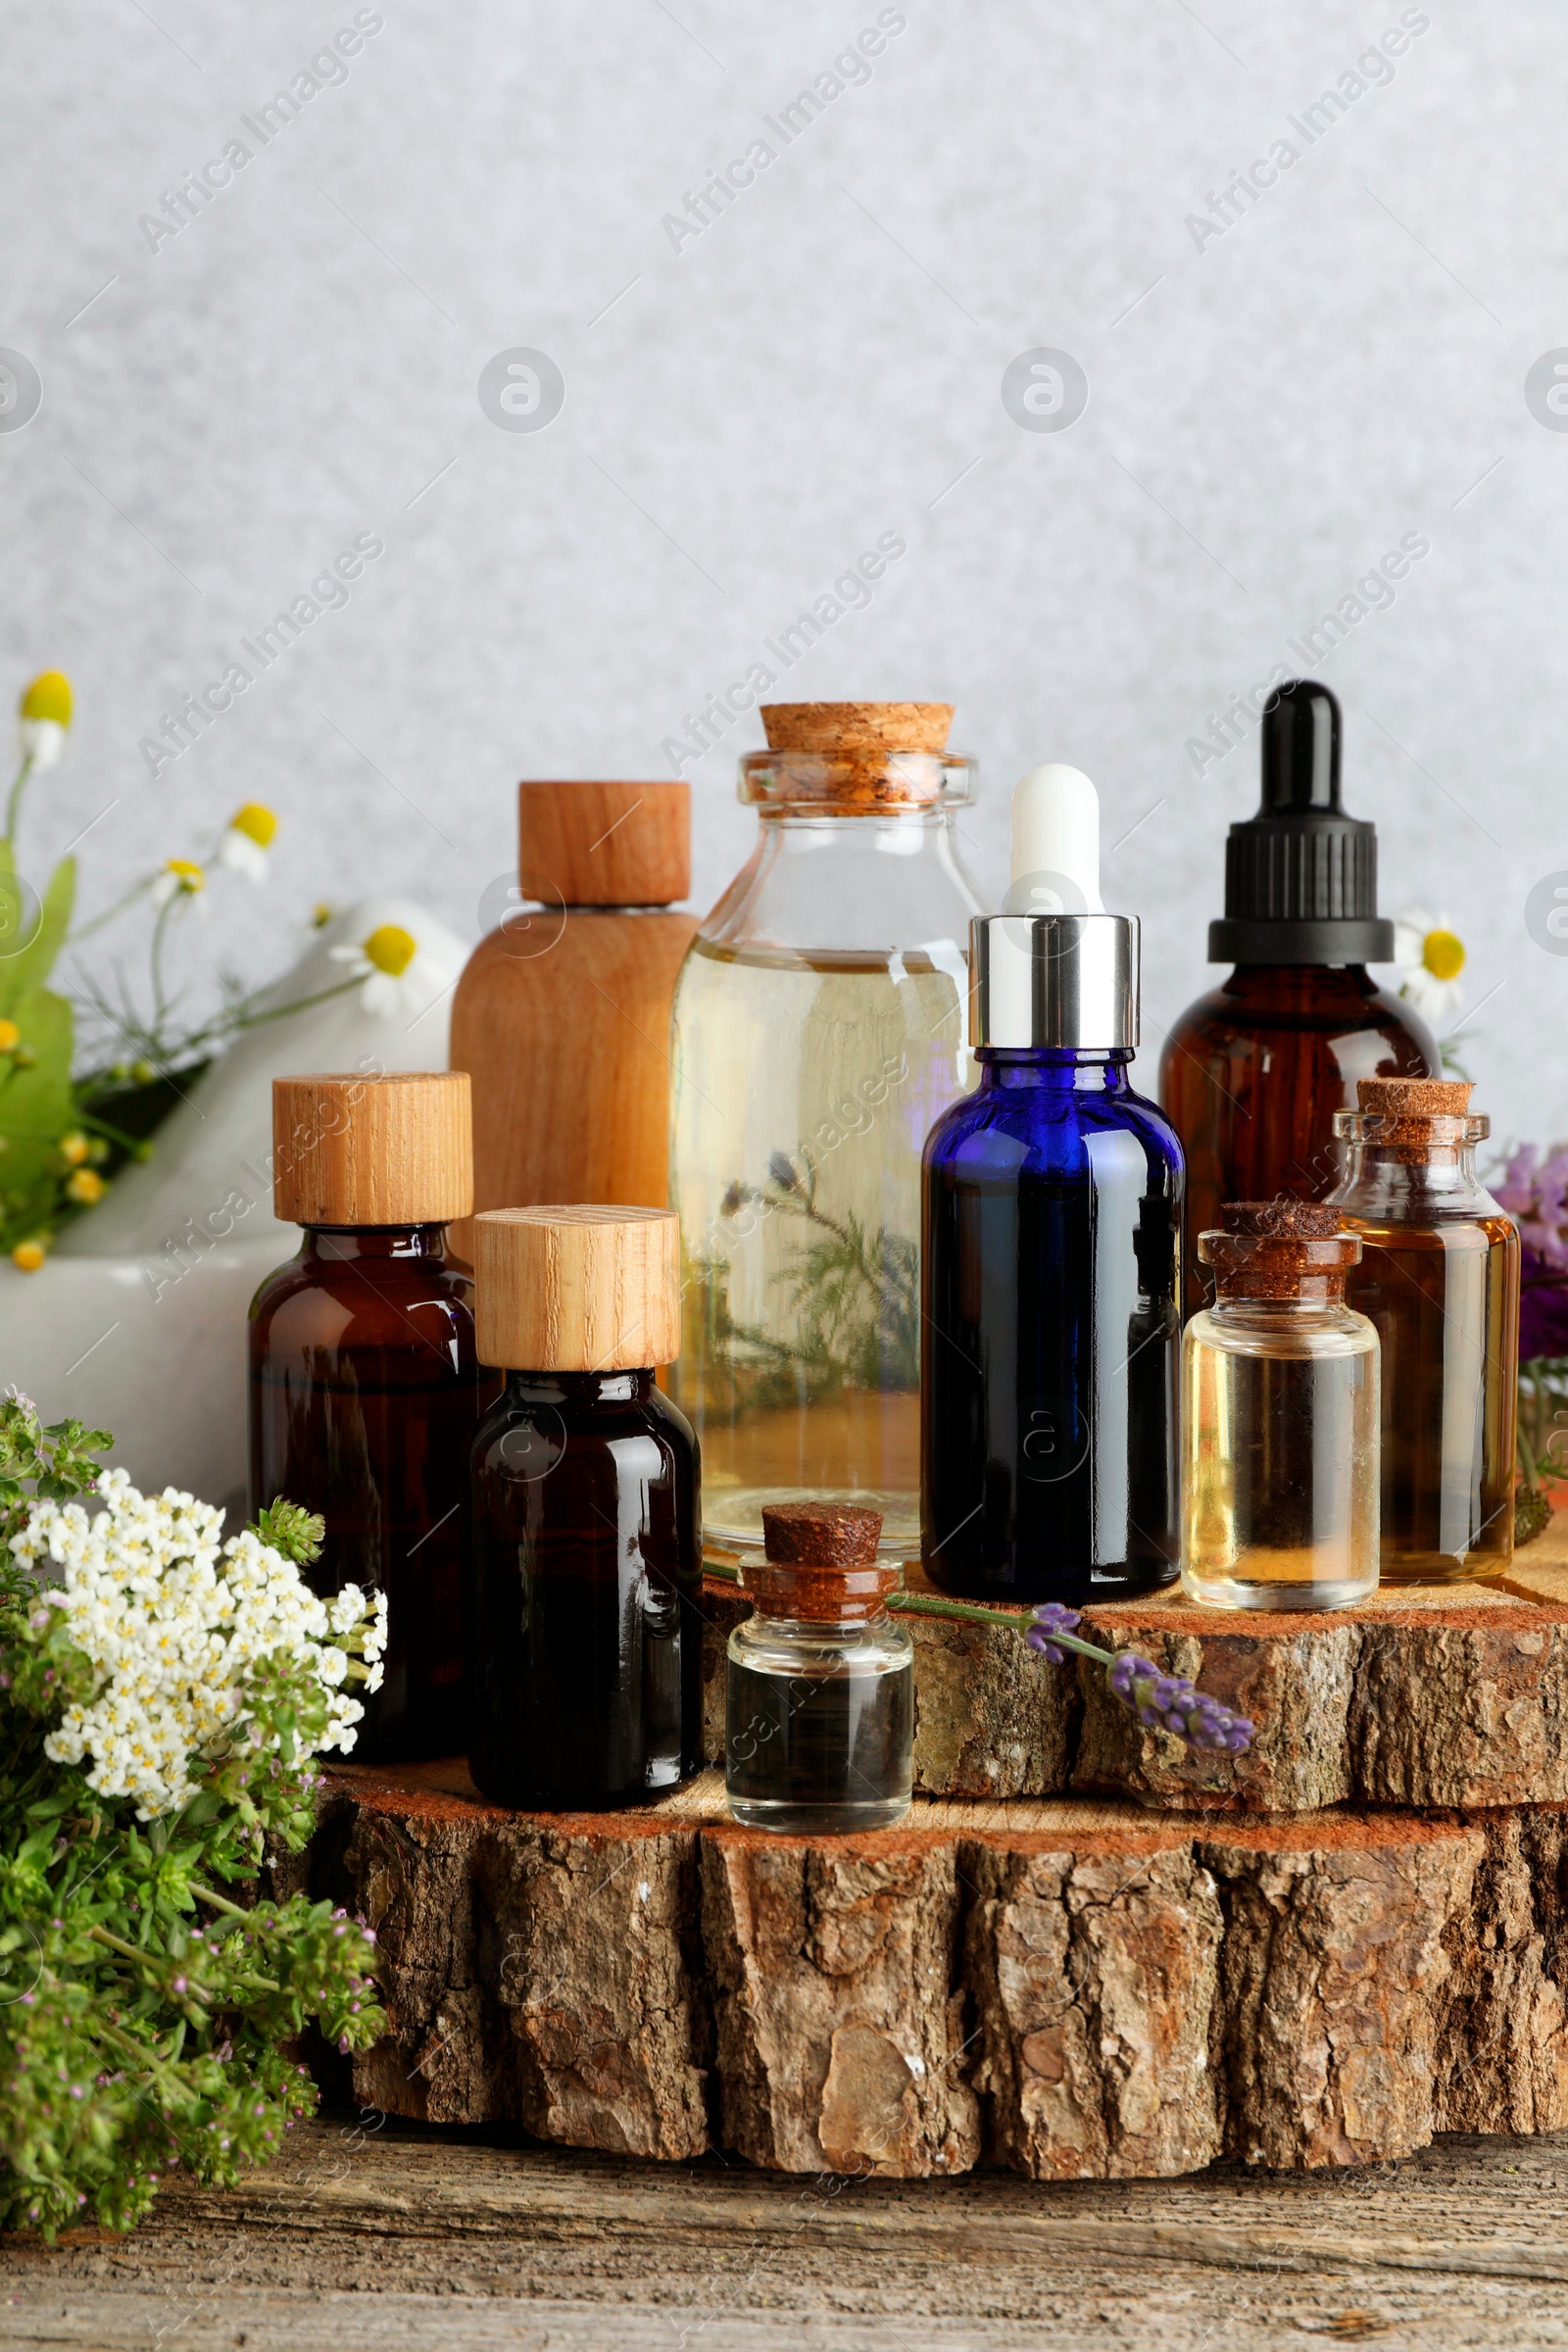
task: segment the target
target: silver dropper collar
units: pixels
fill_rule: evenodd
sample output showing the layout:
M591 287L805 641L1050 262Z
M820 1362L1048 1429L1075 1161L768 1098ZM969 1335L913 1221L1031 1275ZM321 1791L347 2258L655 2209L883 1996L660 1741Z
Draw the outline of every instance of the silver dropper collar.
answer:
M975 918L971 924L970 1035L974 1049L1096 1051L1136 1050L1139 1040L1140 925L1137 918L1105 913L1007 914Z

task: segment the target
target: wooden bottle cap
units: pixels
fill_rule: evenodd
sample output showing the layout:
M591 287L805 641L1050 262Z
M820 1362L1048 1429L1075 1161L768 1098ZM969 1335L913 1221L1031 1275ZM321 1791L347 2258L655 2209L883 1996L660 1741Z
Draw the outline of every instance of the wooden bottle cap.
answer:
M671 1362L681 1349L681 1310L678 1220L672 1211L638 1206L548 1205L483 1211L473 1220L477 1353L482 1364L512 1370L597 1372L649 1368Z
M1198 1258L1213 1268L1220 1297L1276 1300L1332 1301L1343 1298L1346 1275L1363 1254L1360 1234L1343 1227L1340 1210L1329 1204L1281 1198L1274 1200L1225 1203L1220 1210L1222 1230L1207 1230L1198 1237Z
M682 778L650 782L524 781L518 785L519 885L525 898L554 905L584 906L647 906L671 905L690 893L690 785Z
M947 704L912 703L825 702L760 706L769 749L804 753L891 752L942 752L946 747L955 707Z
M443 1223L470 1214L473 1196L470 1087L467 1072L419 1072L315 1074L273 1080L273 1214L282 1221L312 1226L366 1227Z
M1424 1079L1376 1077L1357 1081L1357 1102L1360 1112L1396 1118L1463 1117L1468 1113L1472 1082Z

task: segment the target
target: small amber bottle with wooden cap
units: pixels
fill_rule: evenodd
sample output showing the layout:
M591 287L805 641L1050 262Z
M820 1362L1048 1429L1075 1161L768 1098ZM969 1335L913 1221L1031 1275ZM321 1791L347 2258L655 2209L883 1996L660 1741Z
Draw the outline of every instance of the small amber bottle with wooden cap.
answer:
M1382 1348L1382 1577L1396 1582L1447 1582L1498 1575L1509 1565L1513 1546L1515 1420L1517 1402L1520 1243L1515 1225L1476 1177L1475 1150L1490 1132L1490 1120L1469 1110L1469 1082L1372 1078L1358 1083L1358 1109L1336 1113L1334 1127L1348 1155L1348 1173L1330 1202L1362 1243L1362 1257L1347 1279L1347 1300L1376 1326Z
M483 1420L472 1447L473 1544L470 1612L473 1704L468 1740L469 1769L483 1793L506 1805L545 1809L610 1809L656 1797L681 1785L701 1764L701 1551L697 1445L687 1420L655 1385L654 1371L679 1348L679 1263L676 1219L666 1210L620 1206L539 1206L489 1211L474 1218L477 1341L480 1361L505 1371L505 1390Z
M467 1532L467 1459L480 1405L469 1277L447 1252L447 1224L472 1207L468 1080L463 1073L307 1075L273 1081L273 1214L306 1229L298 1254L264 1283L250 1307L250 1499L253 1512L280 1494L325 1518L324 1546L310 1581L325 1596L350 1582L387 1594L388 1642L382 1688L368 1698L354 1755L360 1760L398 1760L462 1751L466 1730L463 1573Z
M517 882L493 884L479 912L493 924L472 955L453 1000L450 1058L473 1079L475 1204L480 1209L577 1200L662 1205L666 1198L670 1075L670 1004L678 968L697 926L695 916L673 910L690 890L690 787L683 779L655 781L525 781L519 784ZM464 1230L458 1244L472 1255L471 1237Z
M730 1635L727 1653L725 1770L729 1809L742 1826L805 1835L859 1832L893 1826L908 1812L912 1790L913 1655L908 1633L887 1614L887 1600L902 1579L898 1563L878 1556L883 1520L872 1510L823 1501L762 1506L763 1549L741 1554L741 1580L755 1612Z
M1221 1228L1200 1236L1198 1257L1214 1271L1216 1299L1188 1322L1183 1343L1182 1485L1182 1584L1190 1597L1209 1605L1275 1610L1324 1610L1363 1601L1379 1585L1379 1342L1371 1323L1345 1303L1346 1279L1362 1254L1360 1237L1341 1229L1339 1210L1326 1204L1280 1200L1224 1204Z

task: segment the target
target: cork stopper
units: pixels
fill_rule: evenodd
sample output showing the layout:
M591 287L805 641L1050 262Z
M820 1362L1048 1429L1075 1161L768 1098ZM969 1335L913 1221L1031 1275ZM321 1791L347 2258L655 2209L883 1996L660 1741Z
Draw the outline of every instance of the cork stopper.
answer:
M1283 1198L1264 1201L1224 1203L1220 1209L1222 1229L1229 1235L1270 1238L1322 1238L1338 1234L1341 1222L1338 1210L1327 1204Z
M973 762L945 749L955 708L948 704L852 702L784 704L760 707L769 751L746 755L741 760L741 798L758 803L817 808L824 813L875 813L878 809L929 806L940 801L963 801L973 796Z
M679 1351L681 1315L678 1220L672 1211L639 1206L549 1205L484 1211L473 1220L477 1353L482 1364L511 1370L601 1372L647 1369L672 1361Z
M765 1554L768 1562L801 1566L843 1567L867 1565L876 1561L883 1521L880 1513L868 1508L835 1504L824 1501L763 1506L761 1514Z
M1358 1110L1334 1113L1334 1131L1342 1140L1368 1148L1382 1160L1408 1165L1451 1163L1461 1146L1474 1146L1490 1134L1490 1118L1468 1110L1473 1088L1469 1081L1399 1078L1372 1078L1357 1081Z
M1374 1077L1357 1081L1357 1102L1360 1112L1398 1117L1465 1116L1473 1090L1472 1082L1425 1079Z
M955 706L938 703L823 702L760 706L768 747L773 750L813 753L869 752L941 752L946 748Z
M649 782L525 781L518 784L519 884L525 898L556 906L647 906L672 905L690 892L690 786L683 778Z
M1283 1199L1258 1202L1232 1202L1221 1206L1222 1229L1205 1231L1198 1239L1199 1260L1213 1267L1219 1298L1283 1301L1334 1302L1343 1298L1347 1272L1363 1253L1360 1235L1342 1229L1339 1211L1329 1204Z
M356 1228L443 1223L470 1214L473 1199L470 1088L467 1072L441 1072L315 1074L273 1079L273 1213L280 1221L312 1226Z
M742 1556L742 1583L760 1613L820 1624L861 1623L879 1612L902 1580L898 1562L878 1558L883 1516L874 1510L823 1500L762 1507L764 1554L748 1553Z

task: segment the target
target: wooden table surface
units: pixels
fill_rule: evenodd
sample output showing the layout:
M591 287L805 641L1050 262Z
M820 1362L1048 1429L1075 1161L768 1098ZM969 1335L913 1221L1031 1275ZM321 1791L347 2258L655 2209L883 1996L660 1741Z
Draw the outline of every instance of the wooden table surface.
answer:
M432 2346L596 2352L912 2352L1022 2346L1159 2347L1162 2352L1363 2341L1390 2348L1568 2346L1568 2132L1531 2140L1446 2138L1411 2160L1357 2173L1255 2176L1227 2166L1179 2181L1042 2185L993 2171L936 2183L771 2176L715 2159L661 2167L539 2146L496 2132L438 2132L389 2121L371 2132L337 2114L296 2132L280 2162L233 2195L173 2186L129 2239L84 2230L51 2250L16 2238L0 2242L0 2343L126 2352L424 2352Z

